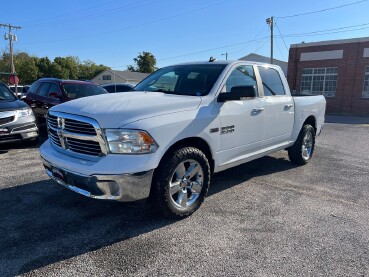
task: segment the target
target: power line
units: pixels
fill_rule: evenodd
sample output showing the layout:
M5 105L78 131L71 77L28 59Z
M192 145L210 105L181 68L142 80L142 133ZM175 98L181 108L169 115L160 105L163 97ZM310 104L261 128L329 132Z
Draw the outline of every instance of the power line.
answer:
M291 37L296 36L300 36L314 34L323 33L327 32L340 30L353 28L358 27L366 26L369 25L369 23L365 23L361 24L355 25L341 27L337 28L321 30L309 32L301 33L299 33L284 35L287 36ZM366 29L364 28L359 28L362 29ZM345 30L348 31L352 31L350 30ZM355 30L357 29L352 29Z
M288 52L288 50L289 50L285 41L282 35L279 27L277 23L278 22L275 22L275 26L276 26L281 38L282 38L284 44Z
M257 40L253 39L255 40L250 40L248 41L231 44L218 47L204 50L199 51L195 52L188 53L176 56L166 58L158 59L158 61L168 60L171 59L188 56L196 54L199 54L211 51L222 49L229 47L245 44L257 41ZM264 38L263 39L269 38L269 36Z
M149 3L153 2L155 1L149 1L145 0L143 1L134 3L133 5L127 5L103 11L100 11L96 13L86 14L88 15L79 16L65 20L53 21L49 22L37 23L29 25L25 25L27 28L40 26L44 27L45 25L49 26L53 26L61 24L72 23L80 21L86 20L97 17L106 16L115 13L129 10L138 8Z
M81 36L70 38L57 40L40 42L28 42L27 45L36 44L54 43L74 40L78 40L84 38L100 36L108 35L114 33L124 31L129 29L142 27L151 24L159 22L173 18L189 14L213 7L213 6L221 4L231 0L224 0L217 2L198 8L181 13L176 14L165 17L160 18L150 21L145 22L140 24L126 27L117 29L110 31Z
M269 39L269 36L265 38L263 42L264 43L262 43L259 45L258 46L255 50L254 53L257 54L258 52L268 41L267 39Z
M254 37L253 39L258 43L265 40L265 38L261 39L258 38L267 27L268 26L263 24L263 26L260 30ZM237 50L233 50L235 51L228 52L228 54L232 54L237 53L245 49L245 47L242 47ZM269 37L270 36L266 37L269 38Z
M341 8L358 4L364 2L369 1L367 0L360 0L362 1L358 1L342 5L333 7L320 10L304 13L297 14L284 16L278 17L276 18L281 19L290 18L295 17L308 15L318 13L324 12L332 10Z
M34 20L23 21L23 24L27 24L31 22L36 22L45 20L49 19L53 19L62 17L69 16L73 14L79 14L87 10L92 10L101 6L106 6L112 3L119 1L120 0L114 0L106 2L105 2L102 4L100 4L83 8L84 9L75 10L67 13L56 15L55 15L48 17L41 18ZM25 25L28 26L32 26L30 25ZM45 24L47 24L46 22Z
M369 25L368 27L356 28L357 29L345 30L337 31L333 32L319 33L310 34L296 35L283 35L286 37L296 37L313 36L318 36L331 34L342 33L355 31L367 29L369 28Z

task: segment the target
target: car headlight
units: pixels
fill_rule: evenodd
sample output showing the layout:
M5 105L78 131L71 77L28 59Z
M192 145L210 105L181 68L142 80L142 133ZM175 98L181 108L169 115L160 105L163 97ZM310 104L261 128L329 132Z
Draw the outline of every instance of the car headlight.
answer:
M158 146L154 139L146 132L141 130L119 129L105 129L105 134L109 149L109 153L124 154L141 154L154 153L158 148Z
M31 108L26 108L18 110L17 111L17 116L18 118L28 116L33 114L33 112Z

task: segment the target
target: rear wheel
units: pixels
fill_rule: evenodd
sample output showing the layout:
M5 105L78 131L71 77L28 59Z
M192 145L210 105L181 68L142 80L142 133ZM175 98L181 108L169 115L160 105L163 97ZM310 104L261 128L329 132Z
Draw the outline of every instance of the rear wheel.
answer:
M313 154L315 145L315 131L314 129L311 125L307 124L305 125L304 125L296 141L293 146L291 146L288 150L288 155L291 162L295 164L302 165L306 164L311 158Z
M153 190L152 204L160 208L160 210L165 216L178 219L186 217L190 215L198 209L204 200L208 190L210 182L210 168L209 163L206 157L199 149L191 147L187 147L174 151L167 160L162 163L158 169L157 177L153 185Z

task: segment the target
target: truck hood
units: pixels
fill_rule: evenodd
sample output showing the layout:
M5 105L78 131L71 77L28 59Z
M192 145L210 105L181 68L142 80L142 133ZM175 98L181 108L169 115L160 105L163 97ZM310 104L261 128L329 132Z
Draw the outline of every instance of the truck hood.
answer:
M161 115L168 114L197 109L201 102L201 98L197 96L185 96L161 93L162 92L152 92L134 91L130 92L106 94L82 98L64 103L53 107L50 111L62 112L72 114L85 116L97 120L102 128L117 128L132 122Z

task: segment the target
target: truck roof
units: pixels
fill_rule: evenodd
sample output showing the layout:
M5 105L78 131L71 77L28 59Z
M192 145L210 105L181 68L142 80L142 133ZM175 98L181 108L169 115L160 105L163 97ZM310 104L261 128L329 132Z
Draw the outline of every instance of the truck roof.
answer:
M278 67L279 69L279 66L274 64L264 63L251 61L239 60L217 60L213 61L200 61L194 62L180 63L175 65L203 65L214 64L227 65L231 65L239 63L244 63L244 62L248 63L252 65L265 65L269 66Z

